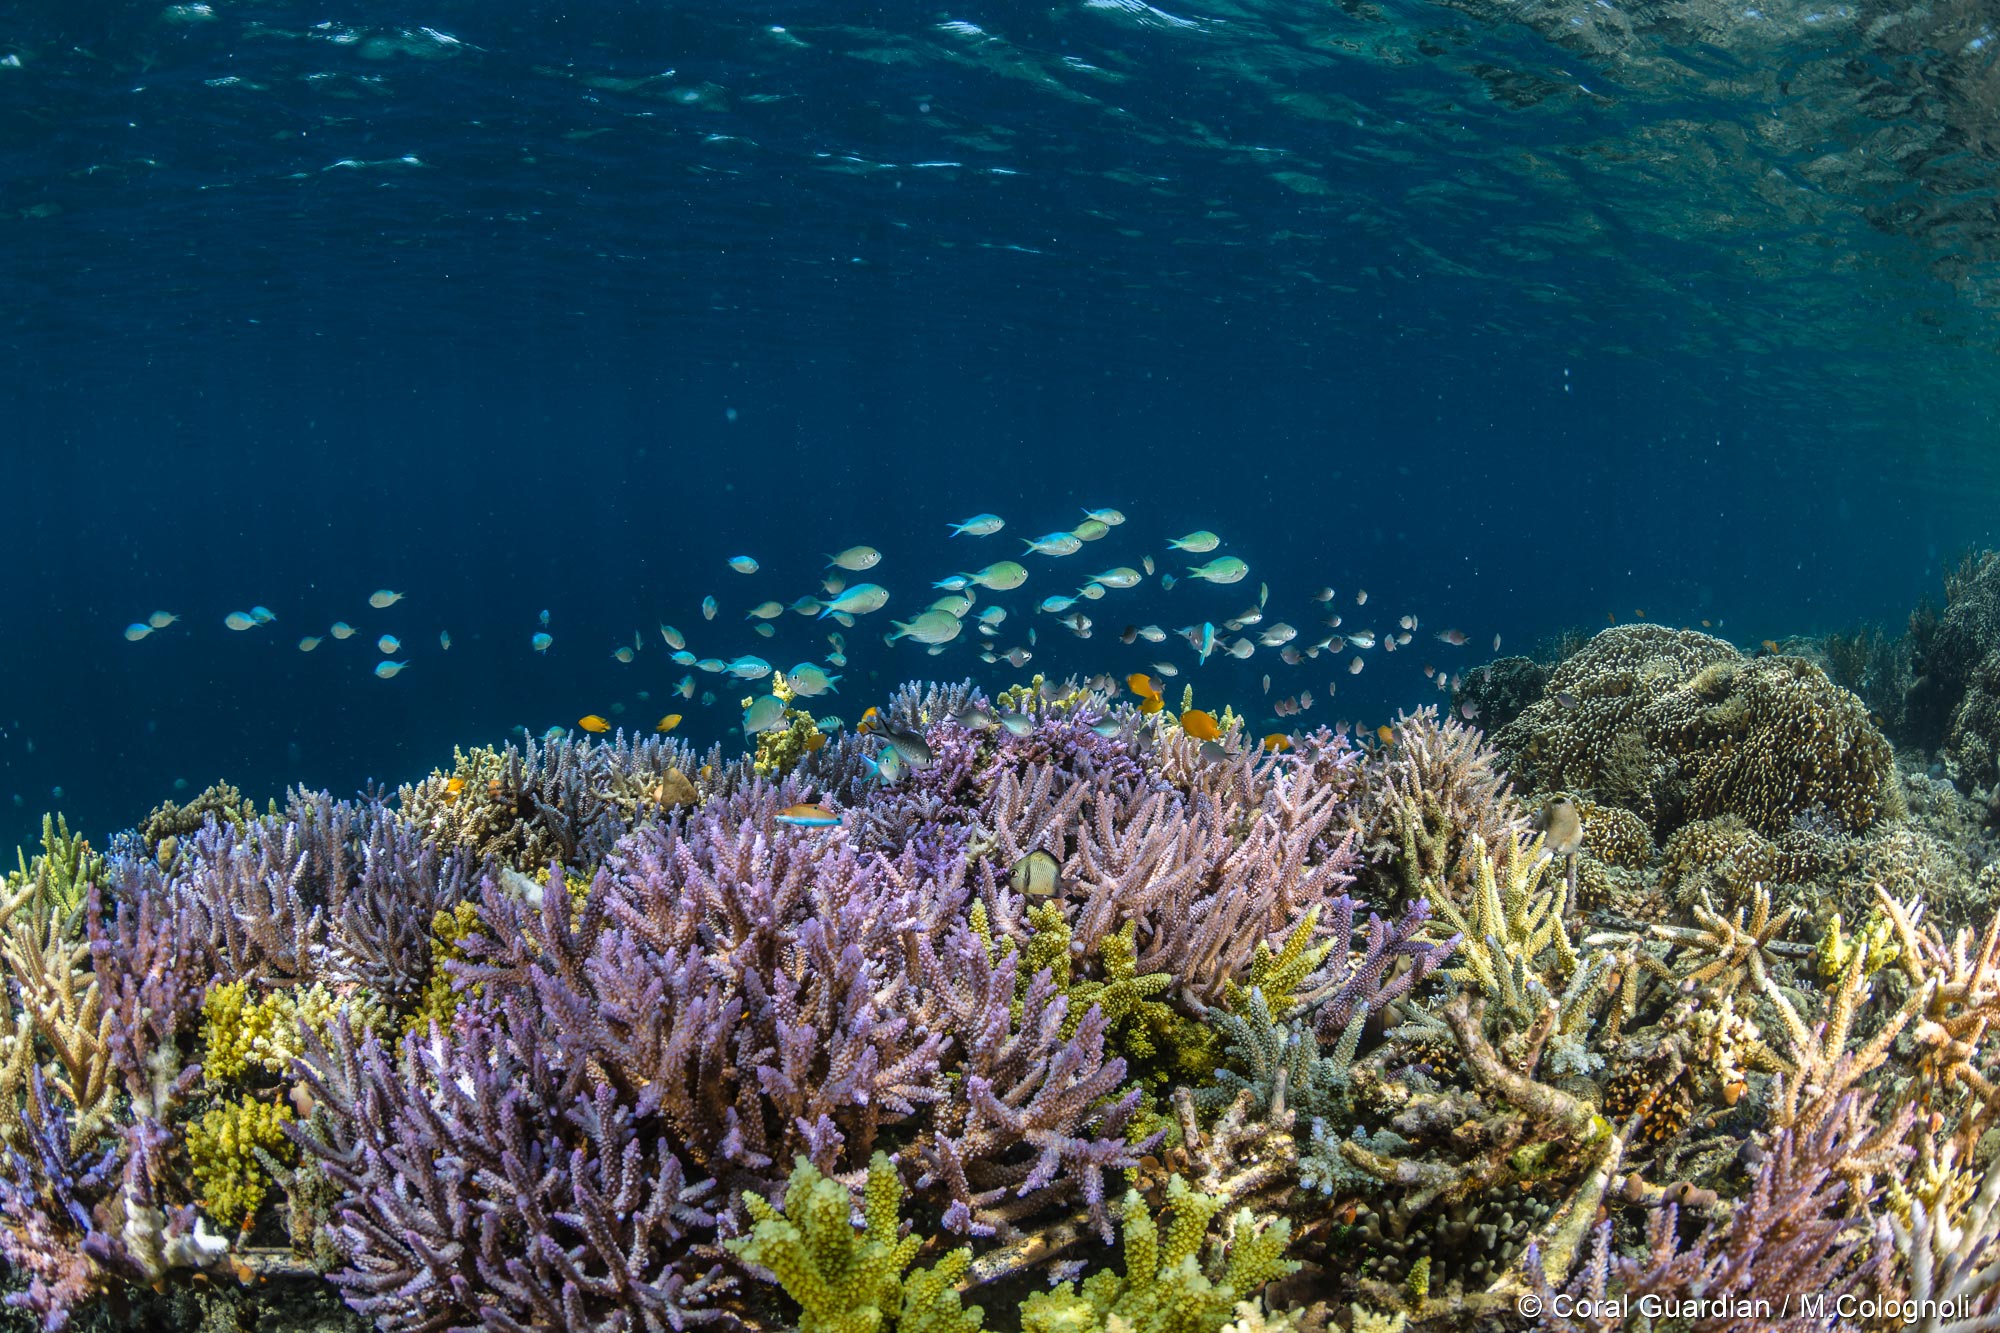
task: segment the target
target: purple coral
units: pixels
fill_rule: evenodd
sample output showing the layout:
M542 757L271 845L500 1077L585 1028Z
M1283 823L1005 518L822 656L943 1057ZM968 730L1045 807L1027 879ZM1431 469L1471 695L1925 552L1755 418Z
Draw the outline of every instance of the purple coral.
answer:
M358 1041L343 1023L307 1063L306 1076L325 1108L328 1133L297 1127L287 1130L346 1191L348 1200L330 1230L348 1265L333 1276L353 1308L387 1331L456 1327L608 1329L682 1327L717 1317L705 1304L722 1282L719 1271L689 1258L690 1237L712 1227L715 1218L702 1205L714 1182L689 1183L682 1163L645 1125L649 1108L624 1104L610 1086L582 1090L555 1062L559 1047L542 1018L518 1001L507 1001L495 1011L467 1012L452 1027L407 1035L394 1057L372 1033Z

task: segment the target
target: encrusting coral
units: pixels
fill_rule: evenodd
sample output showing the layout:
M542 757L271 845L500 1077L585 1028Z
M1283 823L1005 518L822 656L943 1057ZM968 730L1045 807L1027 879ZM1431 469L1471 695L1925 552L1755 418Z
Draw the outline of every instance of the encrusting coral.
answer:
M0 898L0 1248L15 1281L7 1299L54 1330L91 1305L262 1279L330 1287L380 1329L782 1329L848 1333L1206 1333L1298 1329L1460 1329L1504 1323L1525 1297L1705 1294L1734 1301L1795 1280L1825 1291L1962 1299L1968 1319L1997 1310L2000 921L1976 920L1972 866L1939 853L1957 803L1894 768L1864 713L1809 663L1780 653L1752 660L1707 636L1634 625L1583 644L1489 746L1474 728L1426 711L1400 718L1380 748L1320 729L1268 750L1245 740L1244 719L1131 707L1107 682L1034 682L1008 694L1006 726L970 684L903 688L879 712L887 726L733 760L661 738L568 739L471 753L392 798L293 793L261 813L233 793L92 849L55 821ZM1924 898L1936 876L1952 879L1949 917ZM812 802L839 822L781 819Z

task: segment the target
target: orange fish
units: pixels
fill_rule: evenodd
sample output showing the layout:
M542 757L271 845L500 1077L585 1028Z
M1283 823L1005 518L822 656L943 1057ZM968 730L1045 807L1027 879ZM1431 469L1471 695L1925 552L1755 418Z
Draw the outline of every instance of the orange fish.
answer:
M1139 707L1139 711L1146 716L1162 711L1164 704L1163 700L1158 694L1144 697Z
M838 813L822 805L814 804L792 805L774 817L777 822L799 827L818 828L837 826L841 821Z
M1220 741L1222 733L1216 718L1208 712L1197 709L1188 709L1180 715L1180 726L1188 734L1204 741Z
M1276 753L1291 747L1292 743L1290 737L1283 733L1274 732L1267 735L1263 738L1262 745L1266 752Z
M589 733L600 734L607 732L611 729L611 724L603 717L595 714L591 714L579 719L578 726Z
M1378 727L1376 734L1381 743L1385 746L1391 745L1394 740L1394 732L1390 726L1385 724Z
M1769 653L1776 654L1780 651L1779 646L1776 641L1767 638L1761 641L1761 646Z
M1127 676L1127 685L1135 694L1147 699L1156 699L1160 697L1158 688L1147 674L1134 672Z
M663 734L673 731L680 724L683 719L682 715L676 713L663 716L654 728L655 732Z
M872 726L878 723L880 718L879 711L876 707L870 706L861 716L856 725L857 732L865 734Z
M461 776L454 776L448 780L444 799L447 804L455 803L467 786L467 780Z

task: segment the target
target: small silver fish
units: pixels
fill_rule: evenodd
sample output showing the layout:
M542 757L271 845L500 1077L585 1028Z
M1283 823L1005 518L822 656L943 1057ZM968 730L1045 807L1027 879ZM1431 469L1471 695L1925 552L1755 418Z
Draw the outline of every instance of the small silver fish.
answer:
M752 735L780 728L785 725L786 707L784 701L773 695L765 695L755 699L745 711L743 722L743 729L746 735Z
M1072 532L1055 532L1033 540L1023 540L1026 550L1033 553L1057 557L1070 555L1082 548L1083 540Z
M999 516L989 513L980 513L961 523L947 525L952 528L951 536L964 535L983 537L996 533L1004 528L1006 521Z
M928 744L921 735L887 726L878 720L873 729L874 734L879 735L885 744L885 750L892 749L911 769L922 770L930 768L934 762L934 755Z
M851 572L857 572L869 569L879 563L882 557L878 549L865 545L856 545L828 556L828 567L835 567Z

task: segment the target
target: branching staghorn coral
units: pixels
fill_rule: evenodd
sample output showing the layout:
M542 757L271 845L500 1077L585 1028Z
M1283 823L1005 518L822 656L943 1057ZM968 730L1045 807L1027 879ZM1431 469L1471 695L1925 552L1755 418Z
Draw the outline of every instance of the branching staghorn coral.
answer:
M1497 857L1476 836L1470 847L1466 913L1452 906L1449 895L1438 894L1438 911L1460 941L1447 973L1487 999L1491 1019L1505 1026L1502 1045L1514 1066L1532 1072L1546 1050L1554 1073L1589 1073L1603 1063L1587 1046L1603 992L1602 980L1616 962L1610 955L1594 952L1586 961L1572 945L1564 925L1568 890L1546 874L1552 861L1539 839L1508 838Z
M60 815L44 815L40 851L30 861L24 852L18 852L19 869L4 879L5 913L8 917L24 909L35 916L54 916L63 934L74 937L81 933L82 911L90 888L103 874L106 862L81 835L72 834L65 819Z
M1360 836L1361 851L1384 886L1383 901L1410 901L1422 896L1453 898L1465 892L1472 872L1464 857L1474 838L1494 846L1527 832L1527 819L1482 732L1448 716L1441 722L1434 704L1399 715L1390 726L1388 744L1366 763L1369 771L1359 785L1361 796L1349 817Z
M1690 1246L1681 1242L1679 1209L1670 1203L1653 1211L1647 1224L1645 1253L1639 1257L1611 1253L1609 1222L1595 1227L1591 1253L1569 1282L1567 1293L1588 1315L1566 1318L1554 1298L1570 1265L1553 1263L1538 1246L1523 1265L1555 1333L1606 1333L1624 1323L1607 1297L1622 1296L1637 1310L1644 1297L1659 1301L1663 1312L1683 1308L1696 1313L1686 1327L1706 1333L1767 1331L1800 1327L1792 1305L1777 1309L1786 1295L1826 1296L1830 1309L1842 1294L1878 1296L1887 1273L1887 1237L1882 1229L1855 1225L1842 1209L1845 1188L1834 1166L1850 1150L1844 1136L1853 1119L1832 1115L1814 1134L1782 1131L1764 1157L1755 1183L1722 1224L1701 1232Z
M1144 1329L1161 1333L1218 1333L1240 1299L1254 1295L1265 1283L1291 1270L1283 1254L1291 1232L1288 1221L1257 1220L1248 1209L1239 1209L1228 1219L1225 1232L1211 1243L1205 1262L1200 1254L1212 1220L1225 1201L1193 1191L1178 1174L1167 1183L1166 1202L1171 1216L1164 1232L1137 1191L1128 1191L1122 1206L1124 1273L1105 1270L1078 1284L1066 1280L1051 1292L1030 1294L1021 1309L1023 1333L1068 1333L1072 1330Z
M718 1266L690 1256L691 1238L714 1224L702 1204L714 1182L689 1182L680 1161L606 1085L578 1089L551 1060L557 1049L543 1018L514 999L404 1039L392 1054L373 1033L357 1039L343 1021L328 1047L310 1036L305 1072L319 1106L311 1122L284 1131L346 1190L347 1205L328 1224L347 1265L332 1276L352 1307L388 1331L475 1324L501 1329L620 1326L619 1317L678 1328L719 1317L706 1303L725 1283Z
M972 1260L969 1247L948 1252L934 1267L907 1272L922 1244L922 1236L899 1234L900 1179L886 1155L877 1153L871 1162L864 1190L863 1227L857 1234L851 1222L853 1198L847 1186L826 1177L803 1158L797 1162L778 1209L755 1193L744 1196L754 1227L750 1235L727 1242L728 1248L781 1286L801 1306L800 1333L979 1333L983 1311L977 1306L964 1307L954 1286Z

